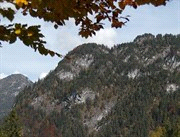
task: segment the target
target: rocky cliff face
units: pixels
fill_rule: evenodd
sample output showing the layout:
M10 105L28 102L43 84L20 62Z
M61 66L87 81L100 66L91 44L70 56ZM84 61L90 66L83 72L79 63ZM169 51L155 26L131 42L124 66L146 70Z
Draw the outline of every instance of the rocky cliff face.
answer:
M32 82L26 77L20 74L13 74L5 78L0 80L0 119L1 119L8 114L8 111L9 113L14 103L16 97L19 93L19 92L23 90L24 87L32 84Z
M179 104L180 95L179 91L180 81L180 35L175 36L171 35L160 35L154 36L150 34L145 34L136 38L133 42L117 45L111 49L108 48L103 45L98 45L94 43L81 45L70 52L67 55L58 65L56 69L50 72L43 80L39 81L32 86L27 88L17 96L16 108L23 123L25 136L57 136L76 137L95 136L99 137L110 136L143 137L151 135L158 127L163 128L168 127L166 132L170 132L172 125L166 125L164 121L168 121L173 124L172 120L178 121L180 107Z

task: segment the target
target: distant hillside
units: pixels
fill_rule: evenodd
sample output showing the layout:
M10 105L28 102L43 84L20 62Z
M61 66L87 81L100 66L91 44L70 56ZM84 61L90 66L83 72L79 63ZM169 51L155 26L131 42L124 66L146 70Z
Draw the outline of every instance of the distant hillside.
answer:
M44 79L37 82L31 87L27 87L17 97L15 108L23 125L24 137L31 137L35 136L42 137L118 137L149 137L161 136L174 137L180 135L180 59L180 35L160 35L155 36L151 34L144 34L136 38L133 42L117 45L110 49L103 45L98 45L94 43L83 44L68 53L66 57L58 64L57 68L49 73Z
M8 111L9 113L14 103L15 99L15 98L19 93L19 92L23 90L24 87L32 84L32 82L26 77L20 74L13 74L5 78L1 79L0 80L0 119L1 121L3 117L8 114Z

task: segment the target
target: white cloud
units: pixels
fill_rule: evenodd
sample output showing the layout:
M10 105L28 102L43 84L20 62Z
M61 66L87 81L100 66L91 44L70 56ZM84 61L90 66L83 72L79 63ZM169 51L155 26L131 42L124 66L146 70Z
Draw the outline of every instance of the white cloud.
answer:
M41 79L42 79L47 76L48 73L42 72L39 77Z
M7 75L3 73L0 74L0 79L2 79L8 76L9 75Z
M20 72L18 71L14 71L13 74L20 74Z
M104 28L106 29L102 29L96 33L96 36L92 36L94 37L88 39L88 42L94 42L99 44L103 44L108 46L110 47L114 46L115 42L117 38L117 33L115 29L111 28Z
M69 24L63 28L62 28L57 32L55 33L57 34L56 37L54 44L51 39L50 43L51 42L52 44L50 45L56 45L56 51L58 51L63 54L65 54L69 51L76 47L76 46L80 45L84 43L92 43L103 44L110 47L114 46L115 43L118 35L117 34L116 30L112 28L106 28L101 30L97 32L96 31L96 35L87 39L83 38L82 37L78 35L78 31L76 27L72 24L73 23ZM73 27L75 28L70 28Z
M12 4L4 1L3 3L2 1L0 7L3 8L7 9L10 8L14 10L16 10L16 7Z

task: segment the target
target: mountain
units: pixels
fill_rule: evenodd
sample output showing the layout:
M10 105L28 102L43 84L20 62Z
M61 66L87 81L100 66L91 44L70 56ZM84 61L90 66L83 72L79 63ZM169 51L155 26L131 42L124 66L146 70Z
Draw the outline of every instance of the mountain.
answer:
M33 136L44 137L113 137L117 136L124 137L146 137L163 136L174 137L179 135L180 128L180 51L180 35L175 35L167 34L163 36L161 35L144 34L135 38L133 42L120 44L110 49L106 46L93 43L84 44L77 47L68 53L64 59L60 61L56 69L50 72L44 79L34 83L32 87L27 87L17 96L15 108L23 125L24 136L33 137Z
M9 113L14 103L15 99L15 97L20 93L18 92L22 91L25 86L32 85L32 83L28 78L21 74L13 74L11 75L6 77L2 79L0 79L0 119L2 120L3 117Z

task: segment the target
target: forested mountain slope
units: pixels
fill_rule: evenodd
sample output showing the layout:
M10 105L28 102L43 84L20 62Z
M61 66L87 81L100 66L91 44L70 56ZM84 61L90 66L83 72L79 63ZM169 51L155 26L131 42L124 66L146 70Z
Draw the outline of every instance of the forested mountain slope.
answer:
M15 108L23 125L24 135L30 137L36 136L41 137L84 137L88 136L95 137L113 137L117 136L128 137L141 137L161 135L172 137L180 135L180 89L180 35L175 36L166 34L165 36L160 35L154 36L150 34L144 34L136 38L133 42L117 45L110 49L103 45L98 45L94 43L85 44L81 45L69 52L65 58L59 62L57 68L49 73L44 79L37 82L31 87L27 88L17 96Z

